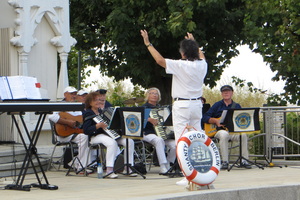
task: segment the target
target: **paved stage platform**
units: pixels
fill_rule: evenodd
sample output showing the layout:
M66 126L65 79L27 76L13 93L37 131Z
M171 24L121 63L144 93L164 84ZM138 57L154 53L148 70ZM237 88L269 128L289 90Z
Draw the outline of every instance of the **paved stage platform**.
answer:
M226 171L221 171L213 184L215 189L193 191L189 191L183 186L178 186L174 183L182 179L180 177L174 178L158 175L159 167L153 167L144 180L141 176L135 177L128 177L120 174L118 179L97 179L96 174L92 174L87 177L80 175L65 176L66 171L53 171L45 172L50 183L59 187L59 190L45 190L37 188L31 188L31 191L4 190L5 185L13 183L13 178L0 179L0 200L33 200L37 199L42 200L74 200L97 199L105 200L108 199L133 199L137 200L150 199L189 199L224 200L228 199L233 200L239 199L244 200L255 199L255 200L300 199L300 166L283 166L282 168L276 167L268 167L263 170L255 167L248 169L233 168L230 172ZM27 175L24 184L36 183L36 179L34 175Z

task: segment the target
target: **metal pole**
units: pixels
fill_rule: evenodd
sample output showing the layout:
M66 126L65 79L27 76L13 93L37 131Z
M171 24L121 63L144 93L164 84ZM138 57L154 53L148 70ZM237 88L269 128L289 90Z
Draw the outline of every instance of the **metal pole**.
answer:
M81 52L79 49L78 54L78 86L77 87L79 91L81 88L81 67L82 63L81 62Z

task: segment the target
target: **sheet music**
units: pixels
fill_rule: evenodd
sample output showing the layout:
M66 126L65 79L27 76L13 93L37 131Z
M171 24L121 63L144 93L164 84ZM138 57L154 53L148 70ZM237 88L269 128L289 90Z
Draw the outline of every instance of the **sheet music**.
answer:
M0 98L3 99L12 99L12 96L6 76L2 76L4 77L0 77Z
M41 95L39 90L40 89L36 87L37 79L33 77L21 76L2 76L1 79L0 83L1 89L0 93L1 99L41 99Z
M224 121L228 110L223 110L220 120L221 125Z
M28 99L41 99L41 95L39 90L40 89L36 87L36 83L38 83L37 78L33 77L30 77L24 76L22 77L24 82L25 88L25 92L27 96Z

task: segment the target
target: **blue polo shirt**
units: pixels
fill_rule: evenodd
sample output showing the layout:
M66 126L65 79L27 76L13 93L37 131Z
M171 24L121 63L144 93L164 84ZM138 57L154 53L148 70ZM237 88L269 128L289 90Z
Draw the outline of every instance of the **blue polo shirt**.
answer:
M203 123L208 123L209 119L212 118L217 118L221 117L221 115L223 111L224 110L232 108L233 102L234 102L233 100L231 105L230 103L227 107L223 100L221 100L217 102L203 115L202 120ZM240 104L236 103L235 104L234 108L241 108Z

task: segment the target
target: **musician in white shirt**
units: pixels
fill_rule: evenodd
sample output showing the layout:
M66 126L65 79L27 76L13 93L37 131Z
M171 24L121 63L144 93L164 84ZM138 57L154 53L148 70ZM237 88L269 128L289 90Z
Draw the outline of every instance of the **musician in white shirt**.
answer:
M106 148L106 168L107 166L106 174L110 174L106 177L114 179L119 176L113 172L114 164L117 157L120 153L120 148L118 147L118 143L124 147L124 156L127 150L126 145L126 138L119 138L116 140L111 137L107 135L103 129L107 128L107 124L103 122L96 123L93 118L102 114L102 110L105 108L106 94L101 94L98 92L92 92L87 95L85 105L86 109L83 114L84 121L83 125L84 133L89 136L91 144L95 144L99 143L103 144ZM134 166L134 143L132 139L128 139L128 161L131 166ZM125 167L123 174L128 175L131 177L135 177L138 175L129 168L128 174ZM127 160L125 156L124 161L125 165Z
M75 164L74 162L74 167L76 168L78 172L83 172L81 165L85 168L86 164L90 162L91 161L86 159L88 159L88 136L84 134L73 134L71 135L66 137L60 136L56 136L58 141L62 142L66 142L71 141L78 144L78 153L77 158L79 159L80 163L76 160ZM76 127L76 121L75 121L71 119L65 119L60 117L59 112L55 112L51 115L49 115L49 120L54 121L52 122L67 125L72 128ZM77 89L73 87L69 86L65 88L64 93L64 101L69 102L75 102L76 100L77 93ZM82 116L82 112L80 111L71 111L67 113L73 116ZM88 173L92 173L93 171L89 169L90 170L87 170Z
M201 126L202 110L203 105L200 98L202 95L202 88L207 71L207 64L204 55L200 49L192 34L188 32L184 39L180 43L180 47L179 51L181 55L181 59L179 60L165 59L154 47L149 40L148 34L146 30L140 30L141 36L143 37L144 43L150 53L155 60L157 64L164 68L165 68L167 74L172 74L172 96L174 100L172 109L173 117L173 125L176 143L183 133L188 131L187 129L187 125L193 127L197 130L202 130ZM184 179L176 184L188 184L187 180Z
M154 127L158 125L158 120L153 118L149 117L145 128L143 132L144 133L143 137L143 141L145 141L151 144L155 147L160 167L160 173L163 174L167 173L170 167L170 163L174 163L176 156L176 149L175 140L173 139L169 139L165 140L158 136L155 132L155 131ZM146 103L143 106L147 108L155 108L159 106L159 101L161 100L161 96L160 92L158 88L151 88L147 90L145 99ZM166 158L165 149L166 145L169 149Z
M192 34L188 33L184 40L180 41L180 53L182 59L178 60L166 59L153 47L149 40L148 34L146 30L140 30L141 34L144 40L144 43L155 60L161 67L165 68L167 74L172 74L172 96L174 100L172 109L173 117L173 126L175 134L175 141L177 142L185 129L186 132L186 125L192 126L197 130L201 130L202 106L203 106L200 98L202 95L202 87L204 82L204 78L207 72L207 64L204 55L200 49Z

